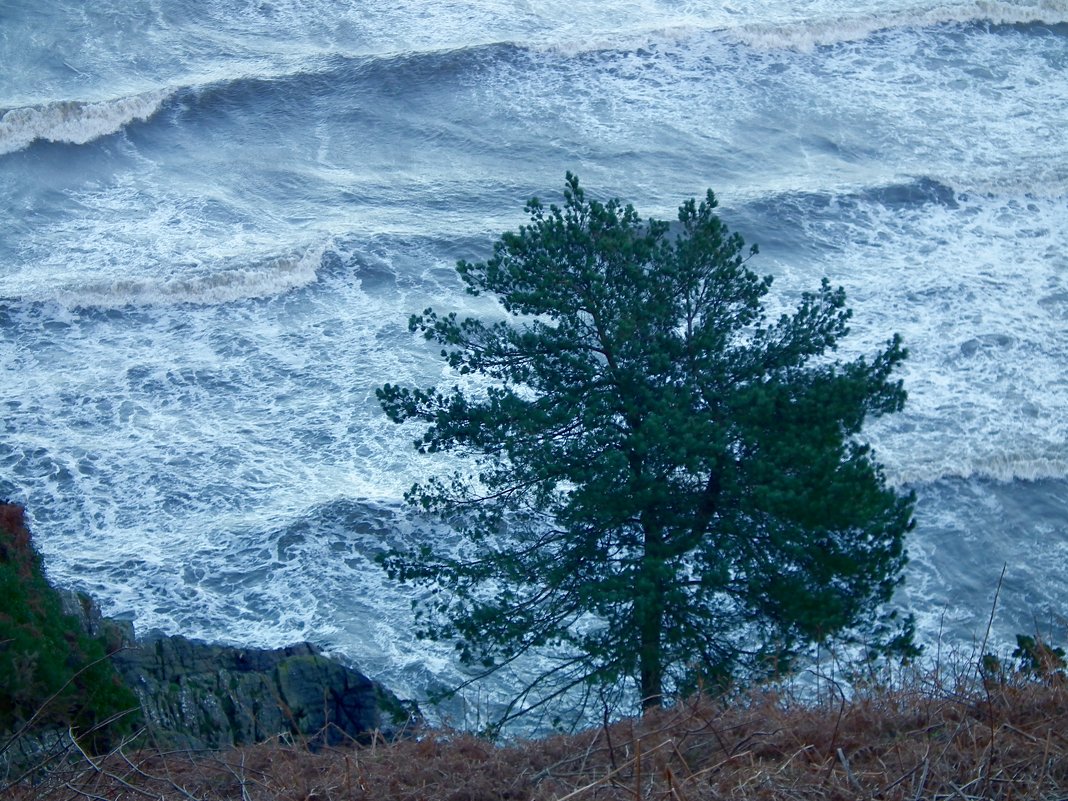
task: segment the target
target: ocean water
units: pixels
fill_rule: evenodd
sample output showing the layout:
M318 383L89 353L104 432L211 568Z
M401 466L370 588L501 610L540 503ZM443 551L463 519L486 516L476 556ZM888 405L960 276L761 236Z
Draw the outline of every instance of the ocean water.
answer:
M788 306L825 276L846 288L856 318L842 353L868 352L899 331L907 343L908 410L867 431L893 482L919 495L908 576L898 600L918 616L922 641L968 645L982 638L1003 567L993 642L1037 629L1063 641L1068 594L1068 6L1067 0L803 0L734 0L725 3L484 0L324 2L2 0L0 21L0 493L26 505L51 577L97 595L108 613L128 614L140 628L263 647L310 639L415 698L460 675L447 646L413 640L407 588L390 585L372 559L385 546L418 538L400 506L404 490L441 464L411 451L412 430L388 424L373 397L377 385L448 381L434 354L406 331L406 316L427 306L478 313L452 271L456 258L485 258L496 234L521 223L526 198L557 199L566 169L578 173L590 195L628 199L645 215L671 217L681 200L715 189L729 225L762 248L754 268L775 277L773 303Z

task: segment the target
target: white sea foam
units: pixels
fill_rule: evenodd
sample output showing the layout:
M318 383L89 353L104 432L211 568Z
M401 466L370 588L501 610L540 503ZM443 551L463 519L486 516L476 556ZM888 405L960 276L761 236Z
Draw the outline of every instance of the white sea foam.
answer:
M25 148L38 140L76 144L83 144L117 132L132 122L146 120L153 116L173 94L173 90L155 90L135 95L102 101L85 101L69 100L52 102L39 106L16 108L6 111L0 119L0 154L11 153Z
M902 414L875 421L866 431L895 485L923 486L949 478L1001 482L1068 479L1068 404L1063 389L1063 371L1068 355L1063 337L1051 336L1068 316L1068 295L1064 287L1064 199L1020 199L1010 194L906 206L882 205L878 191L870 198L827 203L832 215L821 215L819 200L793 208L780 202L784 226L800 225L805 233L790 238L808 240L834 254L824 262L831 280L844 285L855 312L852 335L843 342L843 354L871 352L892 330L901 333L910 352L901 373L910 396ZM783 262L778 283L782 290L799 291L812 278ZM887 264L896 265L891 277L882 272ZM773 262L781 257L769 248Z

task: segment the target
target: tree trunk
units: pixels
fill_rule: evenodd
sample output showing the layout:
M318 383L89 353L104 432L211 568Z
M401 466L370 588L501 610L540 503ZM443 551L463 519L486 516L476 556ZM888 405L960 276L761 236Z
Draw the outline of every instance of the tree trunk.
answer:
M642 625L640 648L640 659L641 705L643 713L649 710L661 707L663 703L662 686L662 671L660 641L660 625L653 626Z
M645 551L641 563L638 589L635 599L635 609L639 638L639 658L641 705L643 712L663 706L663 669L662 636L664 609L664 592L662 563L663 537L659 531L647 531L645 537Z

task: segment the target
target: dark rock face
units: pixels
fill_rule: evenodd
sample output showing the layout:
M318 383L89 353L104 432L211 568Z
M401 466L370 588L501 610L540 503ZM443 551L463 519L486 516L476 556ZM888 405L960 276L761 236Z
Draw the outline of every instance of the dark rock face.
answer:
M215 748L259 742L280 735L306 740L315 745L367 740L374 736L395 737L418 721L417 709L359 672L323 655L312 643L302 643L275 650L227 647L197 642L181 636L160 636L143 641L134 640L131 624L102 618L94 603L84 595L65 593L65 606L93 635L102 636L115 650L111 660L122 678L138 697L146 720L159 737L178 747Z

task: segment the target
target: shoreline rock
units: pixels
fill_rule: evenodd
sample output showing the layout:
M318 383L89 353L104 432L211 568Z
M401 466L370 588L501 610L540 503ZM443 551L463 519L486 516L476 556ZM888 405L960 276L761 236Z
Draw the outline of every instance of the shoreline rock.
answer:
M253 744L281 736L315 746L398 738L416 729L423 722L415 703L400 699L380 683L322 653L315 645L305 642L278 649L239 648L201 642L178 635L166 636L154 632L138 639L131 622L104 617L95 601L88 595L70 590L55 590L69 625L102 644L123 684L137 697L150 737L171 748L214 749ZM14 556L34 562L32 547L19 505L0 503L8 521L0 532L0 544Z
M366 742L377 736L394 740L420 723L419 711L412 702L401 700L384 686L321 652L314 644L303 642L276 649L245 648L212 644L176 635L151 634L138 640L130 622L103 617L93 599L82 593L61 591L65 610L75 615L90 635L104 638L116 670L140 702L146 723L171 746L196 749L212 749L251 744L280 736L294 737L314 745Z

